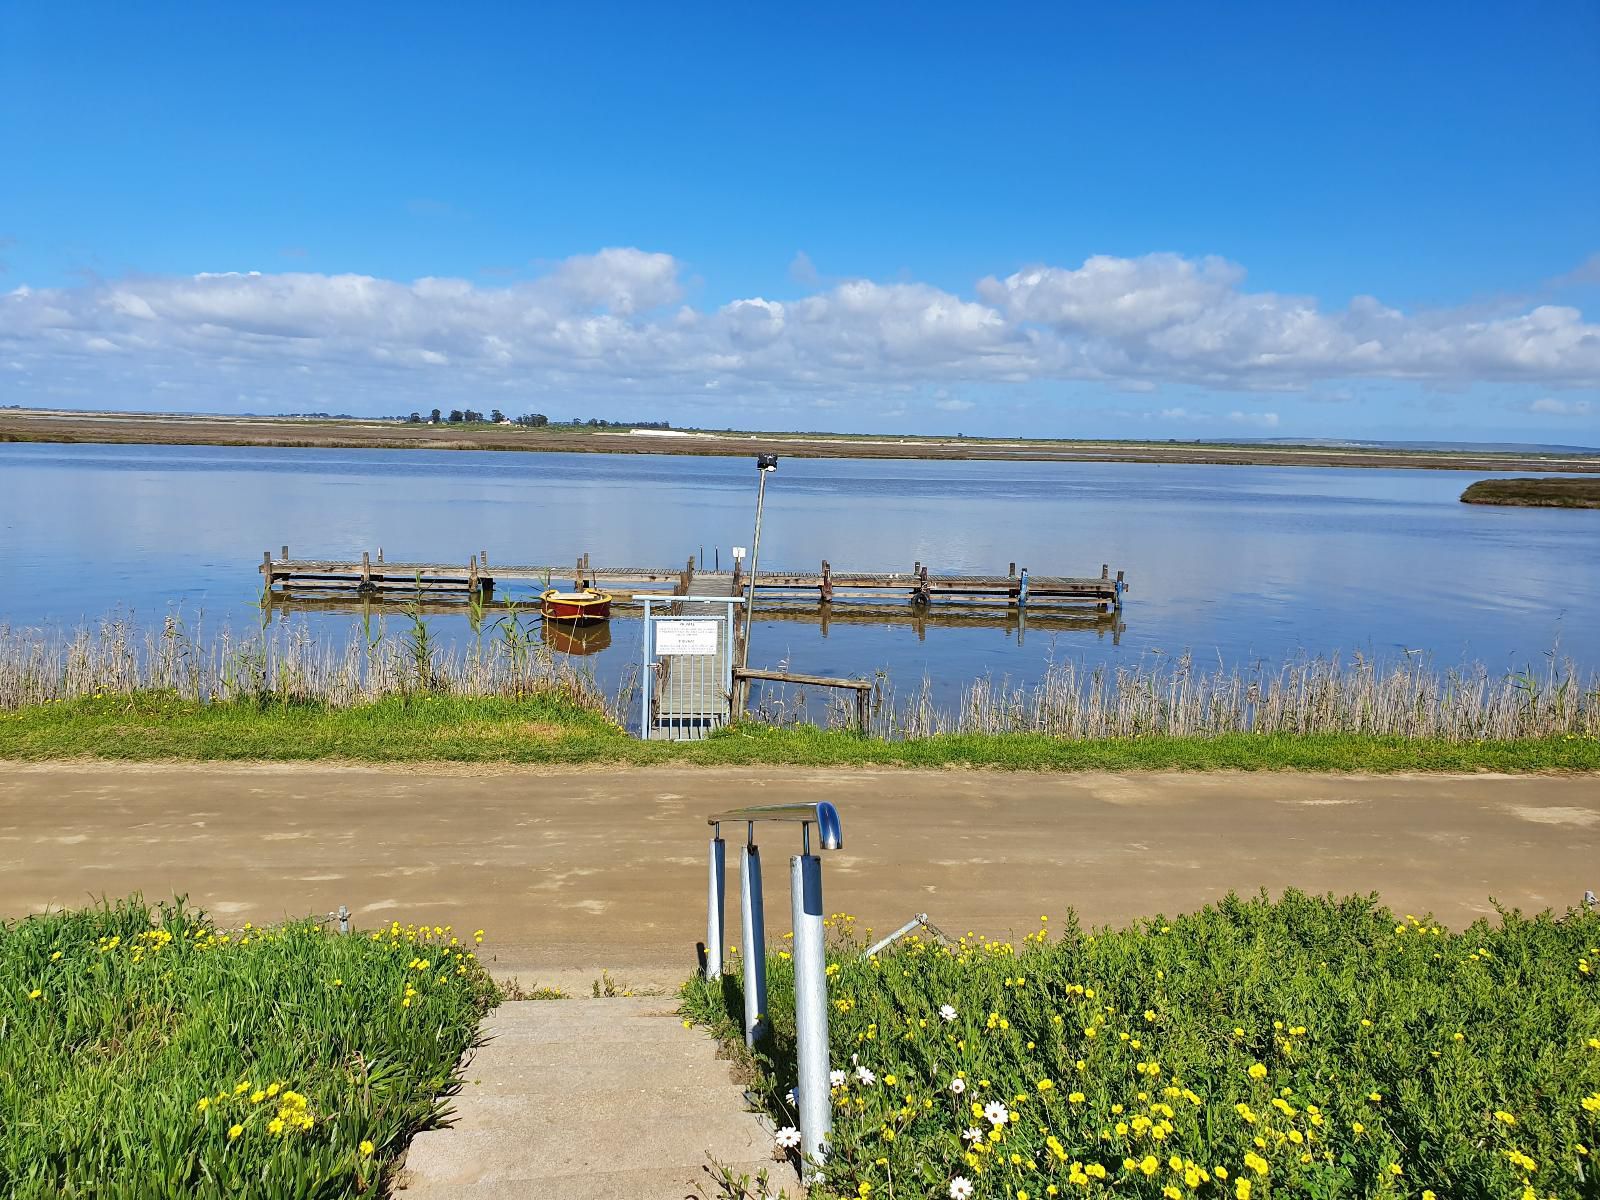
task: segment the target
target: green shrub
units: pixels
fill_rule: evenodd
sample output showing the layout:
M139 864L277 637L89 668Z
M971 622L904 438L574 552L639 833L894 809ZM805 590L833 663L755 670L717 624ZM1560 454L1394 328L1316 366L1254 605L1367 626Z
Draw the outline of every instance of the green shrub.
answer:
M1593 971L1600 972L1600 916L1526 917L1510 912L1452 934L1425 918L1396 918L1369 898L1319 899L1290 891L1282 900L1229 898L1194 915L1085 933L1071 920L1057 939L1047 923L1013 943L967 938L951 948L917 941L863 961L846 917L835 918L829 989L831 1055L845 1082L833 1089L835 1124L825 1174L828 1195L880 1197L960 1197L968 1180L977 1200L1050 1196L1253 1197L1569 1198L1600 1195L1591 1153L1600 1138L1600 1010ZM793 1083L793 966L781 951L768 962L774 1043L761 1059L765 1096L780 1124L794 1121L784 1093ZM696 981L685 988L687 1010L737 1040L738 985L721 989Z
M374 933L339 937L308 921L228 931L179 904L152 907L133 900L0 924L0 1196L157 1200L196 1197L326 1198L370 1193L414 1132L437 1119L456 1084L455 1067L494 996L494 987L472 953L472 939L437 929L393 926Z

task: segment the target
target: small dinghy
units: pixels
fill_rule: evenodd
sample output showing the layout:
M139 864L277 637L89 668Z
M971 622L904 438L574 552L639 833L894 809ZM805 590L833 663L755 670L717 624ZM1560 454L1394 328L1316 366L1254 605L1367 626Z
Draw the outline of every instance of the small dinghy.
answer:
M577 624L600 622L609 619L612 594L592 588L586 588L577 591L565 592L554 589L545 590L541 596L541 613L545 619Z

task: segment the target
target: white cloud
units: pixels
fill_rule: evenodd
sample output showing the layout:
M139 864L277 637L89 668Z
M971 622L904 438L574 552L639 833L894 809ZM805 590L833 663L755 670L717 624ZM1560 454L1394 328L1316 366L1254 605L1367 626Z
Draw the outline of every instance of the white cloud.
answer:
M803 250L798 250L789 265L788 272L791 279L805 286L816 286L820 281L820 276L809 255Z
M1279 425L1279 414L1275 412L1264 412L1254 413L1235 410L1228 414L1228 419L1231 423L1261 427L1267 429L1276 429Z
M963 412L972 410L975 406L973 401L950 397L935 400L934 407L940 411L951 412Z
M102 404L129 403L161 387L168 406L176 395L201 408L239 390L292 407L395 412L437 397L492 387L505 397L641 394L661 396L850 396L916 385L998 384L1042 380L1085 380L1129 392L1167 383L1249 390L1312 390L1331 381L1364 378L1422 380L1443 388L1496 380L1558 387L1600 385L1600 327L1574 308L1547 304L1500 317L1447 311L1407 314L1366 297L1330 313L1311 298L1243 290L1244 270L1220 259L1094 257L1075 269L1043 265L979 282L971 298L919 282L846 281L785 302L750 296L707 309L685 304L680 263L669 254L613 247L563 261L539 279L492 286L461 279L427 278L404 282L359 275L208 273L190 277L129 277L62 288L18 288L0 296L0 355L23 366L39 389L103 396ZM1533 406L1544 415L1582 415L1589 402L1550 400ZM1242 412L1228 419L1274 428L1276 414ZM1202 420L1207 415L1169 408L1163 420Z
M1566 401L1551 397L1545 397L1534 401L1528 405L1528 411L1540 415L1569 416L1585 416L1591 411L1591 403L1587 400L1576 400Z

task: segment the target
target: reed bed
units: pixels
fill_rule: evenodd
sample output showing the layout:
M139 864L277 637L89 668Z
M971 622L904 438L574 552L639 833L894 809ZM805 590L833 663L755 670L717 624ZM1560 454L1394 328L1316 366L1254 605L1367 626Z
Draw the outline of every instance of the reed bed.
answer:
M1498 673L1479 661L1442 671L1419 659L1388 664L1359 654L1349 658L1321 657L1247 668L1198 669L1189 656L1086 669L1070 662L1053 662L1031 686L986 677L964 687L954 708L939 704L932 681L925 678L910 695L898 695L887 675L880 675L874 692L870 731L880 737L903 739L945 734L1035 733L1077 739L1238 734L1355 734L1468 741L1600 734L1600 674L1584 674L1573 661L1551 654L1540 669ZM807 720L806 696L778 695L758 715L778 725ZM854 711L831 697L824 701L823 724L843 728L855 722Z
M1479 661L1441 670L1417 656L1390 663L1363 655L1305 658L1285 663L1199 668L1190 657L1150 656L1124 667L1053 661L1031 685L984 677L963 686L953 705L941 702L931 678L904 694L881 672L873 692L869 733L894 741L944 734L1039 734L1086 740L1160 735L1194 737L1246 733L1311 735L1346 734L1469 741L1600 735L1600 675L1552 652L1538 668L1497 672ZM144 629L121 617L71 631L0 626L0 710L111 695L158 692L197 702L307 703L342 709L411 695L499 698L556 696L625 724L634 715L634 685L629 678L611 695L586 671L543 645L534 621L515 610L489 623L473 618L471 636L443 645L417 614L357 624L344 639L316 635L305 625L272 626L241 635L225 627L213 636L177 617ZM804 688L768 688L752 716L773 726L853 727L854 706Z
M453 645L440 645L422 617L405 617L397 624L361 623L344 639L319 638L303 625L271 627L242 635L226 627L212 637L199 625L170 617L160 628L143 628L118 617L72 631L0 626L0 710L111 695L158 692L201 703L225 702L304 703L344 708L407 695L516 698L555 694L582 706L610 712L610 703L593 678L544 646L533 623L516 613L477 626L472 639Z

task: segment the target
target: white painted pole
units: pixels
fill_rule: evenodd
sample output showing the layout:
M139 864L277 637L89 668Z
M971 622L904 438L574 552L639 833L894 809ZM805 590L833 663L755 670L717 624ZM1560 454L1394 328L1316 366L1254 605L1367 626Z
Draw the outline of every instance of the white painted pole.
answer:
M791 857L791 881L798 1085L798 1101L802 1158L807 1164L823 1162L831 1127L831 1097L829 1087L829 1042L820 858L805 854Z
M753 1047L766 1029L767 995L765 963L764 905L759 848L747 840L741 855L741 883L744 977L744 1023L746 1044Z
M724 939L723 921L725 888L725 842L719 835L713 837L710 842L708 885L708 907L705 976L707 980L719 980L722 974L722 959Z

